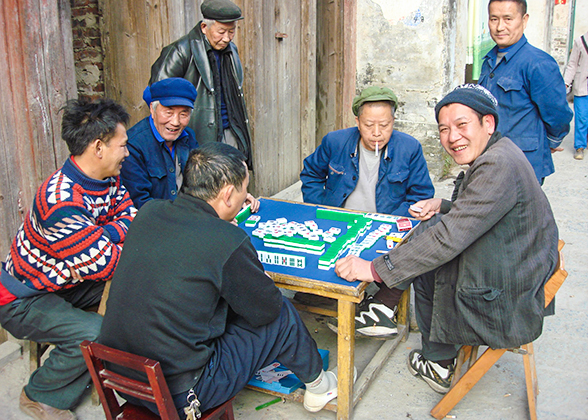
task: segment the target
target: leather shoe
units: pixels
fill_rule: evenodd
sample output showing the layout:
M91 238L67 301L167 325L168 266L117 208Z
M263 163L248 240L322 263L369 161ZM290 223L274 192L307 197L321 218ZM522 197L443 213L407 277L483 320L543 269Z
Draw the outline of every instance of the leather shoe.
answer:
M574 159L579 160L583 160L584 156L584 149L582 148L578 148L575 153L574 155Z
M68 410L61 410L42 403L30 400L23 389L20 396L19 408L22 412L37 420L76 420L74 413Z

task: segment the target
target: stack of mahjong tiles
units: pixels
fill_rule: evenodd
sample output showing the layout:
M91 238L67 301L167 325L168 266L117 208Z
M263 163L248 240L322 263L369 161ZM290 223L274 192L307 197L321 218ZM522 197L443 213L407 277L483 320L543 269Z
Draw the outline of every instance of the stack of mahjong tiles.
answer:
M356 242L349 247L349 251L348 255L360 256L361 252L366 249L370 249L380 238L387 237L389 232L392 228L392 225L383 223L377 229L369 233L367 237L360 242Z
M316 218L347 222L347 232L336 239L329 248L319 259L318 268L324 270L328 270L333 267L341 255L347 250L349 246L355 244L358 238L362 236L369 228L373 221L362 214L345 212L335 210L318 208L316 212Z
M340 229L334 227L326 231L319 229L315 221L306 221L303 223L292 221L288 222L287 218L277 218L277 219L259 223L258 227L251 233L264 241L264 246L319 255L325 251L325 242L332 243L337 239L334 237L340 233Z

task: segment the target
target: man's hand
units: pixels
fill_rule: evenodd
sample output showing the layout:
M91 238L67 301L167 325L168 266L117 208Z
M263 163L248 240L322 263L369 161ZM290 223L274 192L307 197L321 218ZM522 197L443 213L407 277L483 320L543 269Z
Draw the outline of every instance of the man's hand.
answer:
M342 278L350 282L356 281L357 280L369 282L373 282L374 278L371 271L371 261L367 261L355 256L348 256L336 261L335 273Z
M422 200L416 203L409 208L410 215L420 221L428 220L440 211L442 200L439 198L431 198L433 199ZM414 207L422 209L420 212L414 211Z
M251 205L251 213L255 213L259 210L260 204L259 200L255 198L249 193L248 193L245 201L243 207L244 209L247 205Z
M550 148L552 154L556 152L559 152L564 150L564 148L562 147L559 147L555 148Z
M76 281L83 282L84 280L80 274L77 271L70 267L70 274L72 279Z

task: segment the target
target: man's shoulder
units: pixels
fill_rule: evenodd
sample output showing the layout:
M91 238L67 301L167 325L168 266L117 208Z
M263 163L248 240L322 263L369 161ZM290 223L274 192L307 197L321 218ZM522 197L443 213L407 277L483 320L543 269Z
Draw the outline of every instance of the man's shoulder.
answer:
M413 147L417 147L417 148L421 146L420 142L417 139L410 135L400 131L394 130L390 140L393 141L397 144L401 146L413 148Z
M127 136L129 137L130 142L131 138L141 134L145 131L147 130L151 133L151 128L149 122L149 116L148 116L138 122L130 128L127 132Z
M557 66L557 62L555 60L551 55L544 51L532 45L527 41L514 56L517 60L521 64L533 67L539 67L539 68L547 63L554 64Z
M156 140L151 128L149 121L149 117L145 117L144 119L138 122L132 127L127 131L128 141L129 145L137 146L144 143L147 139Z
M323 141L338 142L345 142L351 140L359 140L359 131L356 126L348 128L332 131L325 136Z

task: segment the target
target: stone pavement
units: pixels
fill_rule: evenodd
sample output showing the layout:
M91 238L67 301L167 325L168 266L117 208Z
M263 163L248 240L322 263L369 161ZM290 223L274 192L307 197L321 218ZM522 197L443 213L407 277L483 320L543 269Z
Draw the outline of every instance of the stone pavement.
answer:
M566 243L564 249L565 265L569 275L556 297L556 315L545 319L543 335L535 342L537 370L539 382L538 415L540 419L575 420L588 419L588 368L586 364L586 350L588 346L588 226L588 160L573 161L573 140L570 134L564 141L565 152L555 153L556 173L546 179L544 189L550 200L560 231L560 236ZM420 335L412 332L407 342L400 345L388 360L355 409L354 420L391 419L431 419L429 411L441 398L423 381L412 377L406 367L406 358L411 348L420 348ZM522 359L517 355L508 352L454 409L450 414L453 418L467 420L508 419L528 419ZM271 396L244 389L237 397L235 403L235 418L241 420L262 419L266 420L299 419L332 420L337 417L332 412L307 413L300 404L288 402L275 404L259 411L254 408L273 399ZM18 396L28 377L28 353L0 369L0 420L13 420L28 419L18 410ZM336 363L336 337L326 329L324 317L306 314L305 319L310 331L314 331L319 347L331 350L331 364ZM355 363L361 372L376 344L374 340L358 339ZM93 420L104 419L103 408L92 406L88 397L76 411L79 420ZM452 189L451 180L436 184L437 197L449 197Z

